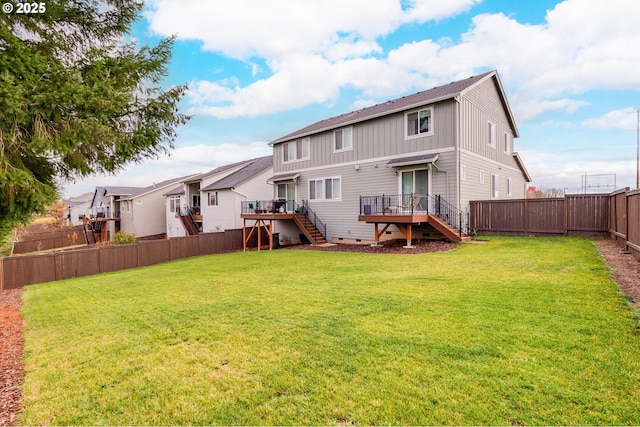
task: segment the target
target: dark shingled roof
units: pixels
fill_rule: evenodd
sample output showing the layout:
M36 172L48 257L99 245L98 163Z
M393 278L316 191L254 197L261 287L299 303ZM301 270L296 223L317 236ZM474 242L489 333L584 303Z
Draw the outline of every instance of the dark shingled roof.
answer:
M201 189L201 191L209 191L231 189L257 175L273 165L273 155L255 159L240 169L217 181Z
M300 137L304 137L312 134L363 121L435 102L452 98L479 82L488 76L494 74L497 76L496 70L481 74L462 80L454 82L410 95L338 116L320 121L275 140L269 144L273 145Z

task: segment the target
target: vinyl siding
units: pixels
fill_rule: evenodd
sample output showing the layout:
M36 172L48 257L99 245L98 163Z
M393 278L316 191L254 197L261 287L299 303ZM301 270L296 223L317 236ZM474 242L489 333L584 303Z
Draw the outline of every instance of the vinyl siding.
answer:
M267 179L273 175L273 168L269 168L251 179L240 184L234 191L230 190L218 190L218 206L208 206L208 192L202 192L201 198L203 221L203 232L210 232L223 231L229 229L235 229L242 228L243 222L241 216L241 202L248 200L267 200L273 198L273 186L267 183Z
M456 104L454 100L448 100L433 105L433 135L425 136L413 139L405 140L405 112L397 113L349 126L352 130L353 148L349 150L334 152L334 135L335 129L319 133L310 137L310 159L306 160L283 163L283 156L284 144L275 144L274 149L274 169L276 174L286 172L339 164L389 156L395 156L429 150L436 150L440 148L453 147L455 143L455 112Z
M466 152L461 152L461 164L465 166L466 170L466 179L461 181L461 203L462 209L468 209L470 200L488 200L493 198L491 183L491 175L497 175L499 180L499 199L507 199L511 198L516 199L525 197L525 179L519 169L505 166L495 162L489 162L475 154ZM507 195L507 180L509 177L512 182L512 195ZM485 177L484 184L480 183L480 170L484 171Z
M164 213L164 198L161 194L168 189L165 188L146 195L134 198L131 202L131 212L121 212L121 230L132 233L137 237L142 237L162 234L166 232L166 217Z
M512 167L518 168L512 156L513 150L514 130L511 126L493 79L489 79L464 95L461 99L461 119L462 127L461 148L470 151ZM489 132L488 125L489 121L496 125L496 144L495 148L489 145ZM504 154L503 139L506 132L511 138L511 146L508 154Z
M360 210L360 196L372 196L385 194L396 195L401 193L400 174L396 175L396 168L386 167L386 161L360 163L357 171L354 164L338 165L333 167L319 168L302 172L298 180L296 191L299 200L309 200L309 180L314 180L341 177L341 200L310 200L309 204L311 208L327 226L327 239L359 239L365 241L371 241L374 237L374 225L358 221L358 217ZM440 194L446 199L455 196L455 187L454 174L451 169L455 164L455 155L453 151L442 153L436 163L440 171L433 169L430 175L431 181L431 190L433 195ZM399 168L399 170L422 168L426 165Z

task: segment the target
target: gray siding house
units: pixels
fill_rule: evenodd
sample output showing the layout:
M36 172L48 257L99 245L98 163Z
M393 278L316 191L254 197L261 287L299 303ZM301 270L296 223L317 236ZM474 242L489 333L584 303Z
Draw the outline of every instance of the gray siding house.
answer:
M449 233L442 222L456 223L467 214L470 200L524 198L526 183L532 181L514 147L514 140L519 133L497 72L492 71L318 122L273 141L274 175L271 179L276 196L320 219L326 240L336 242L377 242L389 238L406 237L409 245L413 237L454 237L454 232L462 237L461 226Z

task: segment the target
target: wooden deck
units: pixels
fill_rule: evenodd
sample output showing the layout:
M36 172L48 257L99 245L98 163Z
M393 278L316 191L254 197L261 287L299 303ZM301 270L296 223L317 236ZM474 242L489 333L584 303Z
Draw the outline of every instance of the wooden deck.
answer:
M413 237L412 230L413 225L430 224L447 238L452 241L456 242L467 241L471 240L471 237L464 234L461 235L437 216L424 213L414 212L410 213L373 214L363 215L359 215L358 220L374 225L375 229L375 244L378 244L380 239L391 225L395 225L398 230L405 236L407 243L406 247L412 247L412 241ZM381 230L379 224L385 224Z
M357 220L368 223L383 223L406 224L415 224L417 225L429 222L429 215L425 213L419 213L415 212L405 214L401 213L391 214L379 214L359 215Z
M254 220L288 220L286 219L294 220L294 213L280 213L268 212L266 213L245 213L241 214L241 218L245 219Z

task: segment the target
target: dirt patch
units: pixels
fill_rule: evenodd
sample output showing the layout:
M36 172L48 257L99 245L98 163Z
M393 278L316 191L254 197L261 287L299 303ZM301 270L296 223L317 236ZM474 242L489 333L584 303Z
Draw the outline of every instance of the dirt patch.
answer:
M606 238L598 238L593 240L597 248L607 264L611 269L617 283L621 291L630 298L630 302L635 308L640 310L640 263L630 252L626 251L613 240Z
M20 311L21 304L22 288L13 290L7 290L0 293L0 426L9 426L14 425L21 410L21 401L22 393L20 387L24 374L21 360L23 349L23 342L22 338L23 322Z

